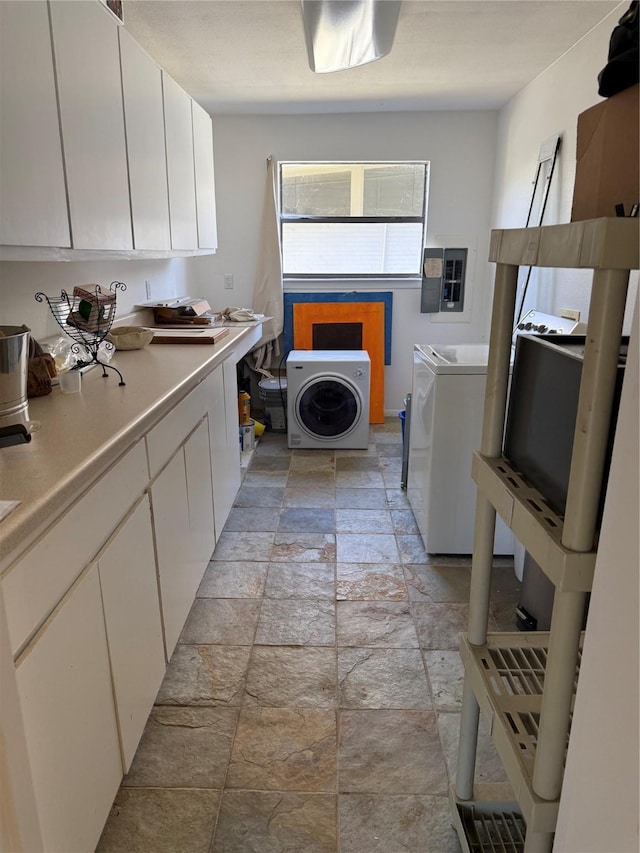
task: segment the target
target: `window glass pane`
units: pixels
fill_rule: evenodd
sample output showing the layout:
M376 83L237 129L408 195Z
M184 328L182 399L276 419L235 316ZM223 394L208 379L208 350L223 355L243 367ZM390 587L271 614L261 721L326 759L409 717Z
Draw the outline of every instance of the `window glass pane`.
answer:
M390 165L368 167L364 169L364 201L363 216L395 217L400 216L422 216L425 184L425 166L416 164L388 164Z
M313 171L296 169L282 166L281 208L283 214L326 216L349 216L351 212L351 173L344 170L340 172L324 171L319 167Z
M282 234L283 268L286 275L377 275L402 274L415 275L420 268L421 259L423 227L422 223L306 223L284 222Z

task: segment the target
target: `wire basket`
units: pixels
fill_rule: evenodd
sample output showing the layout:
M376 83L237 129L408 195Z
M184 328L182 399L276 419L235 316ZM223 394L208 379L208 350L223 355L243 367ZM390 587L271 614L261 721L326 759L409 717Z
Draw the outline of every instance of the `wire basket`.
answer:
M112 342L105 340L115 318L116 308L116 292L126 290L126 284L114 280L106 292L98 285L87 285L80 287L75 287L71 296L63 289L58 297L50 297L41 292L35 294L35 301L47 303L56 321L64 333L73 340L71 349L77 359L75 370L94 364L100 365L103 370L102 376L107 377L107 369L115 371L119 377L120 387L126 384L119 370L111 365L99 360L99 350L102 345L108 352L116 349Z

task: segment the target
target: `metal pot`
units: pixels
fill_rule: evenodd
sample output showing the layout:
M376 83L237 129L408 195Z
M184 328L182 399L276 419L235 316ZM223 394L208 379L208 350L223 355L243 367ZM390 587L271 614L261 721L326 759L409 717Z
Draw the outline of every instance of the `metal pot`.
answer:
M17 424L29 425L29 417L27 391L28 365L30 332L25 326L2 326L0 328L0 427L5 427Z

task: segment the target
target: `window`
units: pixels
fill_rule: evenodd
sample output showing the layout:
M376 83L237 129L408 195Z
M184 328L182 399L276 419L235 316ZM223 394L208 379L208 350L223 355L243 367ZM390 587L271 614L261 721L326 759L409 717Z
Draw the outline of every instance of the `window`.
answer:
M415 278L420 276L426 217L426 207L429 164L424 162L352 163L282 162L280 166L280 216L284 278L350 277L367 278Z

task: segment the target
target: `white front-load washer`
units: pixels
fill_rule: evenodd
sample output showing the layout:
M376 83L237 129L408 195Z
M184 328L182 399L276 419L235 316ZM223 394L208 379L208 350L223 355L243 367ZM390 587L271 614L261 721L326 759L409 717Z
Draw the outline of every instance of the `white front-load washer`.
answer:
M289 448L364 449L368 447L369 437L370 359L367 351L335 350L292 350L286 361L288 422L288 444Z

